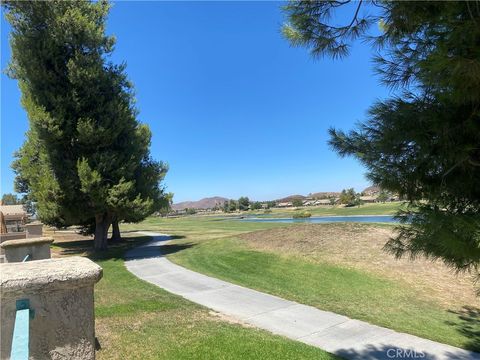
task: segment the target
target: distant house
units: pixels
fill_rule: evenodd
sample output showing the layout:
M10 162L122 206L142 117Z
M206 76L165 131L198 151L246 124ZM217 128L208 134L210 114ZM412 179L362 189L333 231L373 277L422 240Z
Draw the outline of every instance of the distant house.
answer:
M320 199L315 201L315 205L331 205L331 200L329 199Z
M281 203L277 203L277 207L289 207L293 206L292 202L279 202Z
M0 205L0 210L3 214L6 227L8 233L17 232L21 232L25 231L25 225L28 219L28 213L24 210L23 205Z
M377 202L377 196L360 196L360 200L365 203L373 203Z
M23 205L2 205L0 201L0 243L10 240L16 240L30 238L38 238L43 236L43 224L37 221L29 222L29 218L28 214L23 207ZM4 261L4 249L0 247L0 263Z

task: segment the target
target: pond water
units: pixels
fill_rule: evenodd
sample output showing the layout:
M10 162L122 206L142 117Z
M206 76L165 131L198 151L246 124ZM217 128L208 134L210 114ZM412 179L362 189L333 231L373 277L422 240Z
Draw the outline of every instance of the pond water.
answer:
M393 216L385 215L373 215L369 216L334 216L312 217L303 219L283 218L261 218L257 217L247 218L241 219L241 221L256 222L270 222L293 223L320 223L343 222L351 222L374 223L397 223Z

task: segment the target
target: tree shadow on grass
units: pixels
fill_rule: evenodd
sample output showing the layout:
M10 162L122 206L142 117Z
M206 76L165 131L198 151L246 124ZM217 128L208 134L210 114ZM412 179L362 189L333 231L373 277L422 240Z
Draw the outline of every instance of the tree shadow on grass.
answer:
M93 247L93 239L84 239L86 240L65 241L59 242L55 242L53 243L54 247L56 247L62 249L62 255L65 254L65 255L74 254L87 251Z
M121 233L122 235L129 234L133 234L141 232L154 233L156 233L156 231L149 229L136 229L134 230L122 230ZM168 235L172 240L181 239L185 238L185 236L183 235ZM151 235L141 234L137 234L140 236L149 236Z
M448 311L458 316L459 322L447 322L448 325L456 327L459 332L467 338L469 339L465 347L466 348L473 351L480 352L480 308L472 306L464 306L459 310L455 311L451 310Z
M161 247L161 255L164 256L176 253L192 247L196 245L195 243L185 243L181 244L166 244L162 246Z
M113 241L109 240L108 245L108 250L99 252L95 252L93 248L93 239L83 239L79 240L54 242L54 248L58 248L57 255L62 256L74 256L72 255L86 256L92 259L92 260L101 259L105 260L114 258L123 259L124 253L134 247L142 245L146 243L152 239L152 237L138 233L138 236L123 236L121 241ZM193 246L190 242L189 244L179 245L168 244L162 246L162 255L167 255L187 248ZM182 235L174 235L169 237L170 240L176 240L186 238ZM125 231L121 234L129 234L134 232Z
M186 237L182 235L170 235L170 239L174 240L183 239Z
M147 243L141 246L135 247L125 252L125 260L132 260L149 259L161 257L188 249L196 245L195 243L169 244L158 244L166 241L171 240L171 238L160 239L160 237L156 237L153 241Z
M183 235L163 235L160 237L164 237L166 239L171 240L175 240L187 238ZM135 234L139 232L152 232L149 230L136 230L132 231L122 231L122 235L129 234ZM144 237L146 236L150 238L157 238L157 236L150 235L144 234L136 234L139 236Z
M126 251L134 247L146 243L152 239L148 236L138 235L140 236L134 236L122 237L122 241L108 241L108 250L104 251L95 252L93 248L93 239L86 239L70 241L55 242L53 243L55 251L57 256L85 256L93 260L123 259L123 256Z

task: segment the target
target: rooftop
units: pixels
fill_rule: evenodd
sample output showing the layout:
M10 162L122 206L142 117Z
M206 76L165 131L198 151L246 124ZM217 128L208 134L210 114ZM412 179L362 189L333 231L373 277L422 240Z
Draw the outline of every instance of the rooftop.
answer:
M24 210L23 205L19 204L20 205L0 205L0 211L5 215L26 215L26 211Z

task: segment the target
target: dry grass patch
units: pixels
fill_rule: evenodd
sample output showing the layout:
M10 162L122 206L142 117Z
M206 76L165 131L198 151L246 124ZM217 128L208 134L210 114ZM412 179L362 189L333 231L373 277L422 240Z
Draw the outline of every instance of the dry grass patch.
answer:
M289 227L272 229L248 233L238 236L252 248L263 251L267 251L289 256L294 255L315 262L324 262L363 270L384 276L390 279L403 281L427 297L433 299L446 309L453 307L458 308L465 305L476 306L480 304L473 281L473 277L468 274L456 274L439 261L433 262L420 257L414 260L408 258L396 259L391 255L383 251L383 246L393 233L393 227L388 225L382 225L351 223L334 223L330 224L302 224Z
M254 326L243 321L239 319L229 315L220 313L212 310L211 311L210 309L209 314L214 319L218 321L226 322L230 324L240 325L241 326L245 328L254 328Z

